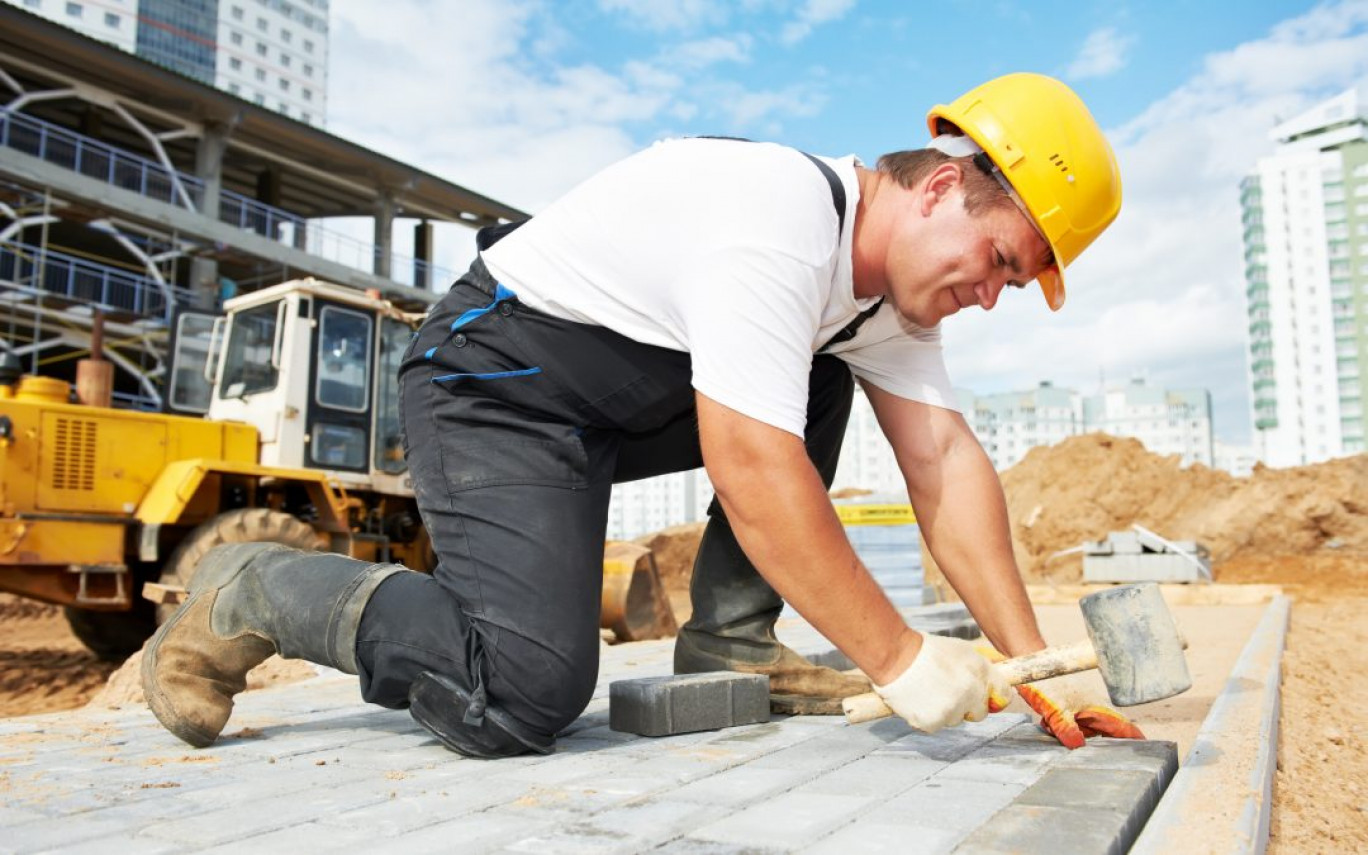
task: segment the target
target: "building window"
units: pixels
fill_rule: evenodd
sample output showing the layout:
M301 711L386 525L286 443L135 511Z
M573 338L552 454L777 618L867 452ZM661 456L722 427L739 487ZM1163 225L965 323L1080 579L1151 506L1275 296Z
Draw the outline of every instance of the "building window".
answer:
M288 54L282 53L280 56L280 62L283 67L290 67L291 63L291 58Z
M235 6L231 11L231 16L234 20L241 21L244 17L243 9Z
M65 7L66 14L71 17L77 18L81 18L83 14L83 8L81 4L72 2L68 2Z
M256 93L254 100L256 104L264 106L264 95L260 93Z
M282 91L289 91L290 87L290 81L283 78L279 80L279 86Z
M238 95L240 94L240 86L236 83L229 83L228 89L231 94Z
M302 92L304 100L309 101L313 100L313 91L307 88L303 88Z
M240 46L243 44L243 37L241 33L237 32L232 32L230 35L230 40L233 45Z
M265 44L258 42L256 45L256 53L260 56L266 56L267 52L267 47Z
M314 49L314 44L312 40L304 39L303 44L304 50L308 53L313 53Z
M280 32L280 38L284 43L289 44L292 42L292 33L287 29L282 29Z
M264 32L268 31L268 22L266 18L260 17L257 20L257 27L260 31Z
M229 61L229 65L232 70L239 71L242 69L242 63L240 59L235 57L231 57Z
M42 0L25 0L25 5L29 8L40 8Z
M122 19L118 14L106 12L104 16L104 20L106 27L116 30L120 28Z
M303 67L303 72L306 77L313 77L313 66L306 63Z
M300 117L303 122L307 123L311 123L311 115L308 113L301 113Z
M261 81L265 81L266 75L264 69L258 68L255 71L255 76L256 80Z

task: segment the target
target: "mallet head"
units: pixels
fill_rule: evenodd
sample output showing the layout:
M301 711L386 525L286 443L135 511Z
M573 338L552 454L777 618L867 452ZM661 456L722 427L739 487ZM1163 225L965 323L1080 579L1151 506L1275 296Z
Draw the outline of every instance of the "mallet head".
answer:
M1157 701L1182 693L1192 686L1184 654L1182 637L1157 585L1152 582L1112 588L1087 595L1080 602L1088 633L1097 655L1098 666L1113 704L1122 707Z

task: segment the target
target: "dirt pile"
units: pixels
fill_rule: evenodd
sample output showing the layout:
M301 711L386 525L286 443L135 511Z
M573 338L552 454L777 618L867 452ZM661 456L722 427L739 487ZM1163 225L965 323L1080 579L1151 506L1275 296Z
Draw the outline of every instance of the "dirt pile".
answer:
M0 718L61 710L77 706L103 684L116 665L100 661L80 644L71 633L60 608L0 593Z
M86 707L93 709L120 709L126 707L144 705L145 699L141 684L141 669L142 651L138 651L123 663L110 677L102 689L91 698ZM247 674L246 692L274 686L297 682L317 676L318 670L314 665L302 660L284 660L277 656L272 656Z
M1263 578L1257 567L1265 564L1273 576L1279 559L1295 556L1322 559L1334 564L1360 564L1368 554L1368 454L1310 466L1281 469L1258 468L1250 477L1240 478L1201 466L1181 467L1177 457L1151 454L1136 440L1091 433L1030 451L1022 461L1003 474L1017 558L1027 581L1079 581L1082 559L1075 555L1051 560L1055 553L1139 524L1171 539L1196 540L1210 548L1219 581L1284 581Z

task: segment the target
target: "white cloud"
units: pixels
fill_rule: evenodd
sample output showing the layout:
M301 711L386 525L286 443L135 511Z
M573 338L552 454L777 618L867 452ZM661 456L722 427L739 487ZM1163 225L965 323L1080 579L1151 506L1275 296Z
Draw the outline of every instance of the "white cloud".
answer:
M1127 63L1127 53L1135 41L1134 36L1121 34L1115 27L1105 27L1093 31L1085 39L1078 54L1066 69L1065 76L1074 80L1107 76L1121 70Z
M1198 73L1109 135L1116 147L1125 187L1125 200L1118 222L1068 271L1068 303L1060 313L1050 314L1037 293L1013 294L994 312L947 322L948 361L957 384L985 393L1033 386L1041 378L1083 390L1095 388L1100 373L1117 380L1140 371L1167 385L1210 388L1217 406L1216 431L1236 441L1248 437L1244 287L1238 184L1274 146L1267 136L1277 119L1290 117L1368 76L1368 1L1321 6L1273 28L1267 36L1207 57Z
M855 4L855 0L805 0L795 19L784 26L779 34L782 43L791 45L803 40L818 26L842 18Z
M724 62L744 63L749 61L753 40L747 33L728 37L717 36L684 43L670 48L663 52L661 59L667 64L691 70L696 70Z
M632 23L653 31L692 30L706 24L723 22L726 17L725 3L720 3L715 0L600 0L599 5L605 11L623 14Z

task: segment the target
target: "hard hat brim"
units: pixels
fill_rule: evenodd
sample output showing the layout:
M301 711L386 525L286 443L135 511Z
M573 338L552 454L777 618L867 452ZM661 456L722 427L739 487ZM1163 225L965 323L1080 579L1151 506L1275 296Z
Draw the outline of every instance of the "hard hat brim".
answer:
M1065 287L1062 273L1057 264L1044 269L1036 278L1046 301L1052 311L1059 311L1065 303Z

